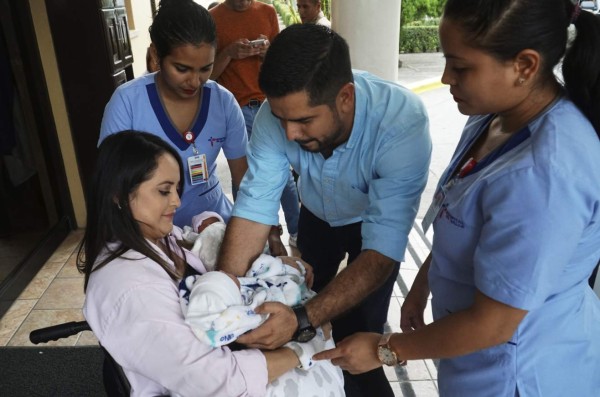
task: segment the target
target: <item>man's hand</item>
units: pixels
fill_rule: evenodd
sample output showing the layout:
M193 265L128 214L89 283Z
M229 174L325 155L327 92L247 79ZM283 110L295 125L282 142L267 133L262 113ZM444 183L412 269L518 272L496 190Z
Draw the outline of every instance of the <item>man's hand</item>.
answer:
M366 333L362 332L353 334L339 342L336 348L321 352L313 356L313 360L321 360L330 359L332 363L353 374L358 374L366 372L382 366L377 354L378 343L382 335L375 333Z
M269 314L268 319L259 327L239 337L236 341L249 347L255 348L272 350L281 346L288 342L292 337L298 326L295 314L291 308L281 303L275 302L266 302L256 308L255 312L259 314Z
M258 55L263 59L267 51L270 46L270 43L266 35L261 34L258 38L260 39L264 39L265 40L263 44L259 46L258 47L258 48L260 51Z
M253 46L249 44L251 42L247 39L240 39L230 44L225 50L224 50L229 57L233 59L243 59L251 56L260 55L263 50L264 45L262 46Z

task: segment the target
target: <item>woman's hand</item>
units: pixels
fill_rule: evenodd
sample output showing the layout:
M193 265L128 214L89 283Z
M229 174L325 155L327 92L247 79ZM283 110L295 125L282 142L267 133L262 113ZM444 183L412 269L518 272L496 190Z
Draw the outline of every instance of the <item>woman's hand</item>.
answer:
M362 332L353 334L339 342L336 348L318 353L312 358L316 360L321 360L330 359L332 363L353 374L360 374L377 368L383 366L377 355L377 351L378 345L381 335L376 333L366 333Z
M428 280L428 274L431 261L431 253L430 253L419 270L419 271L401 308L400 328L406 333L423 327L425 326L424 317L424 312L426 308L428 298L430 292Z
M400 326L403 332L409 332L425 326L424 317L424 312L426 308L429 292L429 288L426 286L417 285L413 284L401 307Z

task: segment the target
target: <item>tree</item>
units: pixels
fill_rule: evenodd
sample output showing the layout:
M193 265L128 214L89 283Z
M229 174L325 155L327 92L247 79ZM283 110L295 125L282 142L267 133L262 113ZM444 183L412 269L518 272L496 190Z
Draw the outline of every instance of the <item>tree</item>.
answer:
M421 20L427 17L439 17L441 14L445 0L402 0L401 9L401 27L408 23Z

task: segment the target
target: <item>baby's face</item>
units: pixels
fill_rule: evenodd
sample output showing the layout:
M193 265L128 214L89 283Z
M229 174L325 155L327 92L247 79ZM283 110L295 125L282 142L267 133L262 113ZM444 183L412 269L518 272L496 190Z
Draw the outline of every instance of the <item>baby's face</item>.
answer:
M198 228L197 232L200 233L205 229L212 224L221 221L216 217L210 217L206 219L202 221L202 222Z

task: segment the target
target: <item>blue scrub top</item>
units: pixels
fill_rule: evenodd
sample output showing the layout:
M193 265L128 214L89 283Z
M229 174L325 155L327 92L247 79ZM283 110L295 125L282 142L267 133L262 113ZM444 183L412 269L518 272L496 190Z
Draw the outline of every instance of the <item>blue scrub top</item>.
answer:
M440 396L600 396L600 302L589 286L588 279L600 256L600 142L590 123L569 100L562 98L462 178L452 174L475 138L484 131L492 117L476 116L469 119L451 164L443 176L438 187L446 186L446 196L441 210L434 222L434 238L429 278L434 320L471 307L476 290L497 301L529 312L509 342L457 358L440 360L438 377Z
M99 143L108 135L126 130L134 130L152 133L167 142L179 152L184 168L183 194L181 198L181 205L176 212L174 223L179 226L191 225L191 217L205 211L213 211L219 213L227 223L233 206L223 192L216 174L216 161L218 154L222 149L227 159L237 159L245 156L247 137L243 116L240 108L232 94L214 81L207 81L203 88L201 105L192 127L195 137L195 145L199 154L205 154L208 167L209 178L206 182L198 185L192 185L187 164L188 157L195 155L192 145L183 139L171 122L161 101L156 88L155 78L156 74L149 74L133 80L118 87L106 106L102 122Z

